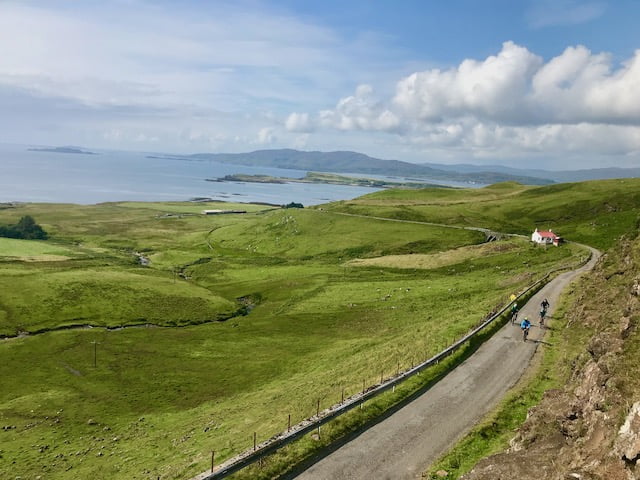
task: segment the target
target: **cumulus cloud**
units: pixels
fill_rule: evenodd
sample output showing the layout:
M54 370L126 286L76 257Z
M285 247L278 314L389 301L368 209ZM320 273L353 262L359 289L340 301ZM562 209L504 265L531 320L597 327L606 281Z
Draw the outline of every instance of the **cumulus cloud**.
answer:
M393 103L405 115L419 121L439 121L443 119L472 116L478 119L509 124L587 123L620 123L640 125L640 90L634 86L640 85L640 50L636 51L633 57L615 70L608 54L594 54L582 46L568 48L560 55L545 63L542 59L525 48L507 41L498 55L489 57L483 61L465 60L456 69L419 72L399 81Z
M470 115L508 121L521 116L522 103L526 96L530 80L543 63L542 59L526 49L511 42L506 42L498 55L489 57L483 61L468 59L463 61L457 68L443 71L438 69L415 73L397 83L396 95L393 101L405 114L421 120L436 121L442 118Z
M432 69L411 74L397 81L395 94L384 100L376 97L371 86L361 84L353 95L341 99L334 109L321 111L313 118L303 117L306 123L316 123L319 127L348 131L382 131L396 133L402 142L427 147L465 150L473 155L517 155L523 152L584 152L606 154L637 154L640 150L640 78L640 49L622 64L615 64L610 54L592 52L584 46L568 47L559 55L547 61L524 47L511 42L505 42L499 52L482 60L468 59L449 69Z
M357 87L355 94L342 99L338 103L335 109L321 111L319 115L319 124L325 127L331 127L346 131L355 130L392 131L397 130L400 126L400 121L396 114L384 106L382 102L376 99L373 88L369 85L364 84Z
M287 118L285 122L285 127L288 131L292 132L296 132L307 133L313 131L313 126L310 117L308 113L297 113L295 112L290 114Z
M567 48L560 56L554 58L540 69L532 79L531 98L532 109L539 105L540 113L549 112L541 117L550 121L574 123L583 121L593 123L619 123L640 125L640 92L637 87L640 83L640 50L636 50L632 58L623 63L618 69L613 69L610 56L606 54L593 54L583 46Z

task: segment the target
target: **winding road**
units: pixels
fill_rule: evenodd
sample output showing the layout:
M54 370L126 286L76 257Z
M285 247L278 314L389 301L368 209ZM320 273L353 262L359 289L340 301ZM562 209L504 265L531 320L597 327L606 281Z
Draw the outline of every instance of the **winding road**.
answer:
M599 251L588 247L593 254L588 263L579 269L558 275L529 300L520 311L520 318L527 315L534 325L527 342L523 342L521 331L517 325L507 324L485 343L469 358L424 394L395 413L359 435L351 441L318 461L295 478L299 480L354 480L358 479L395 480L420 478L423 471L467 432L487 413L497 405L502 397L521 377L538 347L542 344L544 330L537 326L539 308L543 298L547 298L551 304L547 321L552 327L554 311L563 290L579 275L592 269L600 255Z

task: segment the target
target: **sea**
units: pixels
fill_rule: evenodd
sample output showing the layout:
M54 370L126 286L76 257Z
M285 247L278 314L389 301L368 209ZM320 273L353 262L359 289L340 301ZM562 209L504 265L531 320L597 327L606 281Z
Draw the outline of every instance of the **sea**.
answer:
M207 199L238 203L263 203L282 205L294 202L308 206L355 198L376 191L381 188L342 185L295 183L276 184L244 182L209 181L235 174L266 175L276 177L303 178L308 171L300 170L225 164L212 161L173 157L163 153L101 150L73 147L93 154L56 152L37 150L49 147L0 143L0 203L15 202L88 204L127 201L186 201ZM338 175L388 180L392 182L422 182L462 188L479 188L485 184L352 173L340 173Z
M280 177L301 178L305 176L306 171L285 169L223 164L210 161L199 161L165 158L156 153L96 150L81 148L97 154L63 153L28 150L41 147L0 143L0 202L33 202L90 204L125 201L186 201L205 198L222 201L247 203L258 202L280 205L295 202L305 206L355 198L380 189L352 186L296 183L272 184L241 182L211 182L206 179L216 179L232 174L261 174Z

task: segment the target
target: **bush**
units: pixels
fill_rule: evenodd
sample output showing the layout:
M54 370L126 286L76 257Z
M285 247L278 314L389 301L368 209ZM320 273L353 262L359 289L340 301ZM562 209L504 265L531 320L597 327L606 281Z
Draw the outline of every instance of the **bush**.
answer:
M37 224L31 216L27 215L22 217L16 225L0 226L0 237L3 237L19 239L33 239L44 240L48 238L48 235L41 226Z

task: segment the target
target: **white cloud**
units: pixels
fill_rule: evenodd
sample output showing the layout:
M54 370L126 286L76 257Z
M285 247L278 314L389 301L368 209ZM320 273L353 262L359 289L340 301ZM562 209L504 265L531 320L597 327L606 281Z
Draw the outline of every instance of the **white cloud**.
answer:
M314 23L310 17L299 17L262 0L201 2L194 0L177 4L147 0L108 0L104 2L76 2L72 0L0 0L0 96L11 99L15 108L0 108L0 141L78 144L109 148L142 148L140 139L148 139L150 148L174 151L200 149L239 150L268 139L290 145L300 141L297 134L313 132L318 122L305 112L290 115L282 132L278 129L296 105L320 109L357 83L355 77L382 77L389 74L389 65L396 60L382 37L356 35L347 39L331 27ZM271 135L255 135L264 128L271 129ZM28 112L31 119L14 121ZM392 121L383 115L381 124Z
M290 114L287 118L285 122L285 127L288 131L293 132L298 132L307 133L313 131L314 127L311 122L310 117L308 113L297 113L295 112Z
M323 128L344 131L391 132L401 142L425 151L459 151L475 157L507 157L546 152L549 156L570 152L583 152L588 155L638 155L640 151L640 79L640 50L620 65L614 65L611 56L604 53L594 54L583 46L570 47L547 62L527 49L512 42L505 42L500 52L483 60L467 59L455 67L447 69L432 69L414 73L397 81L395 96L385 99L376 98L370 85L359 86L354 95L341 99L334 109L320 111L315 118L308 119Z
M382 104L383 103L375 98L373 87L369 85L364 84L358 86L354 95L341 99L334 110L325 110L320 112L319 117L319 123L325 127L331 127L346 131L355 130L390 131L396 131L400 126L400 121L396 115Z
M593 54L583 46L567 48L562 55L554 58L538 71L532 79L531 110L538 109L531 114L538 114L543 120L570 123L586 122L595 123L616 123L640 125L640 92L637 87L640 83L640 50L635 51L634 56L617 69L613 71L611 57L605 54Z
M277 139L274 133L274 128L265 128L259 129L258 136L258 143L262 145L266 145L273 144Z
M408 59L384 35L361 31L349 33L313 22L311 17L297 17L262 0L170 3L147 0L116 0L81 2L70 0L0 0L0 106L0 141L23 143L79 144L98 147L188 151L245 151L249 145L302 148L360 150L375 156L420 160L427 158L507 158L530 155L625 155L640 159L640 49L622 63L615 63L613 55L589 51L585 46L574 46L547 60L523 46L507 41L495 55L480 59L469 58L456 65L395 74L404 65L426 65L429 59ZM530 10L530 24L538 27L590 21L604 11L601 3L564 0L550 0L547 8Z
M432 121L452 116L471 115L506 120L520 116L521 104L526 95L531 77L543 63L541 58L533 54L526 49L511 42L506 42L498 55L489 57L483 61L469 59L465 60L455 69L443 71L437 69L413 74L398 83L394 102L405 114L420 120Z
M362 52L358 41L342 38L329 28L272 9L266 4L254 1L250 9L241 2L184 2L180 6L143 0L124 4L113 0L102 3L59 0L24 2L5 0L0 3L0 84L29 90L35 95L64 97L93 106L127 104L172 107L188 105L203 105L225 111L245 110L247 105L293 103L304 97L307 104L317 104L329 92L342 90L349 80L355 52ZM366 68L367 58L361 56L359 65ZM382 45L370 45L381 50Z

